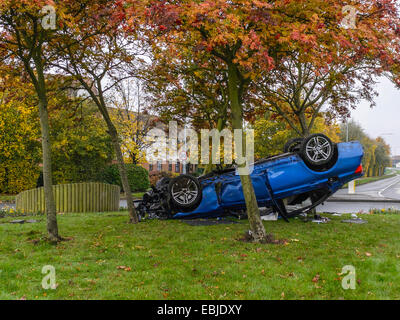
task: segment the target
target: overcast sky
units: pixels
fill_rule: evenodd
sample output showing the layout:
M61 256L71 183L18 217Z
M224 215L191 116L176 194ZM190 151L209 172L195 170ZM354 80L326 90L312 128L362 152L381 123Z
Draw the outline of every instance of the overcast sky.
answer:
M377 84L377 90L380 96L376 98L377 107L371 109L368 103L366 102L361 103L357 109L352 112L352 119L360 123L366 132L373 138L381 136L391 145L392 153L394 155L400 155L400 90L395 88L394 84L385 78L382 78L379 84Z

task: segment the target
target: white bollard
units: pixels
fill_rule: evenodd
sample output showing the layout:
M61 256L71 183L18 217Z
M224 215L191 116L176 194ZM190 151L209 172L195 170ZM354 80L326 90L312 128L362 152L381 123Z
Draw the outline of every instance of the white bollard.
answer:
M348 183L348 194L355 194L355 186L356 188L355 180L354 180Z

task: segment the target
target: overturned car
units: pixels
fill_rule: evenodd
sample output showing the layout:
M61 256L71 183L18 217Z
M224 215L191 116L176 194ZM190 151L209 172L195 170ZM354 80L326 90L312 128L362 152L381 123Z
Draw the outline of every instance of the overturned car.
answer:
M251 177L259 207L264 207L276 212L285 220L298 215L308 212L323 202L345 184L363 175L363 169L361 163L363 156L363 150L360 142L351 142L334 144L329 138L322 134L315 134L305 138L299 138L288 141L283 154L267 158L254 163L254 167ZM236 168L217 170L198 178L184 174L172 179L163 178L136 204L141 218L157 218L161 219L178 218L208 218L229 215L239 216L245 214L246 206L240 178ZM306 200L311 200L308 205L292 210L287 208L303 204Z

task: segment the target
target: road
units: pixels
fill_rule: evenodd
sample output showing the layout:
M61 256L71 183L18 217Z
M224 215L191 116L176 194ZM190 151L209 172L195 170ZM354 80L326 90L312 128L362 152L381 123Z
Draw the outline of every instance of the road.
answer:
M400 210L400 175L391 178L385 179L359 186L356 187L356 195L348 195L348 189L341 189L323 205L318 207L316 211L323 212L349 213L368 212L372 209L385 209L394 208Z
M384 201L389 199L400 200L400 175L390 178L381 180L356 187L356 196L365 196L366 199L371 198L378 200L380 199ZM335 195L335 197L345 196L349 196L348 193L348 189L340 189Z
M400 211L400 203L376 202L326 202L325 204L317 207L317 212L326 213L367 213L374 209L379 209L377 210L386 209L396 209Z

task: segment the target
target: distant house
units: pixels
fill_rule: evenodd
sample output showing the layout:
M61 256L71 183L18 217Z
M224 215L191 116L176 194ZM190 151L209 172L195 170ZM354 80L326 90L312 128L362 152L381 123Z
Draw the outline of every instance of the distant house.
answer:
M136 143L145 155L150 146L145 140L145 136L151 128L156 128L160 129L168 134L168 126L164 123L156 116L145 113L138 114L137 112L124 109L109 108L109 111L113 118L120 119L126 123L133 122L134 126L133 131L127 130L123 133L120 132L120 137L122 142L122 146L130 144L128 140L134 139ZM183 168L184 164L181 162L160 161L156 163L149 163L143 162L137 164L149 171L149 175L153 175L162 172L177 174L183 173ZM186 163L186 173L193 173L197 171L198 165ZM126 158L133 158L127 149L127 148L123 149ZM140 133L136 135L135 129L140 127ZM112 163L116 163L115 159Z
M183 173L183 163L179 162L171 162L165 161L167 162L158 162L155 164L143 163L139 165L149 171L149 174L155 174L161 172L175 173L179 174ZM186 172L189 173L193 173L197 171L198 165L190 164L186 164Z

